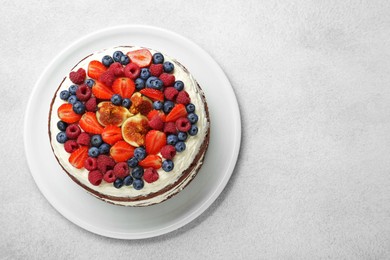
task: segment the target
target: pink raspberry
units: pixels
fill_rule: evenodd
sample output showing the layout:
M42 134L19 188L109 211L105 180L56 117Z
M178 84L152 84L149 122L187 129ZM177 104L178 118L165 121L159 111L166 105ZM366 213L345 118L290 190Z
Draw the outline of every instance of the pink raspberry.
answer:
M167 134L176 134L177 132L176 127L174 122L166 122L164 125L163 133L164 131Z
M85 106L87 111L91 112L95 112L97 109L97 101L95 97L91 97L90 99L86 101Z
M148 183L152 183L159 179L159 175L156 169L152 168L147 168L144 172L144 173L143 177L146 182Z
M149 122L149 126L153 129L158 130L163 130L164 124L164 123L159 115L155 115Z
M172 145L164 145L166 146L162 147L161 152L162 157L164 157L166 159L172 159L176 154L176 150L174 146Z
M159 77L163 72L163 64L151 64L149 68L150 72L152 76Z
M171 74L166 73L162 73L159 77L165 87L173 85L175 81L175 76Z
M166 87L164 91L164 95L167 100L169 100L173 101L178 94L178 90L173 87Z
M124 70L124 69L121 63L117 62L113 62L115 63L111 64L108 70L112 72L116 77L121 77L125 75Z
M179 92L176 98L176 103L181 104L187 105L188 104L192 101L191 100L188 93L185 91L183 90Z
M128 166L126 162L120 162L115 165L113 170L116 177L120 178L122 179L128 175L129 175L130 171Z
M186 117L182 117L182 118L177 119L175 123L176 127L179 131L185 132L189 131L191 127L191 123L190 122Z
M72 71L69 75L70 80L75 84L82 84L84 81L86 77L86 72L83 68L79 68L76 72Z
M69 125L66 129L66 134L69 139L77 139L81 132L81 131L80 127L76 124L73 124Z
M111 87L112 86L114 81L115 81L115 77L114 72L113 72L109 70L105 71L107 72L102 73L100 77L99 76L99 81L103 83L105 85L109 87Z
M98 170L92 170L94 171L90 171L88 175L88 179L91 184L95 186L101 185L99 184L101 183L103 178L103 174Z
M66 152L71 153L75 151L79 146L75 140L67 140L64 145L64 148Z
M87 85L85 84L81 84L76 91L76 94L77 98L81 101L86 101L91 97L92 93L91 88Z
M111 183L115 181L116 177L113 170L109 170L104 174L103 178L107 183Z
M96 169L97 169L97 159L92 157L88 157L85 161L84 166L87 170L92 171Z
M138 77L140 73L140 69L139 66L134 63L129 63L129 64L125 66L124 71L125 76L129 78L134 80Z
M108 170L112 170L116 164L112 157L105 155L99 155L97 158L97 167L104 175Z
M89 146L90 142L90 138L89 134L85 133L87 132L83 132L77 137L77 141L76 142L80 145Z

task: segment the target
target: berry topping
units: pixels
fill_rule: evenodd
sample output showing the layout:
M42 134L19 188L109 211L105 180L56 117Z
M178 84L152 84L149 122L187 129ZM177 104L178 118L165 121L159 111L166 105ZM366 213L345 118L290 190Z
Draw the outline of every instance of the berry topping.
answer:
M180 90L176 98L176 102L179 104L183 104L186 105L190 103L191 101L191 100L188 93L186 91L182 90L181 92Z
M165 122L166 116L162 111L155 110L151 110L148 114L147 116L148 120L152 120L154 116L158 115L162 120L164 122Z
M134 167L131 173L131 174L134 178L138 179L142 178L144 171L145 170L141 167L139 166L135 166L137 167Z
M145 88L145 81L143 79L139 78L138 77L135 81L135 86L138 91L144 88Z
M124 98L122 101L122 106L128 109L129 109L132 104L131 100L128 98Z
M152 76L147 79L145 84L147 88L150 88L160 90L162 89L164 84L163 85L163 81L156 77Z
M97 109L97 101L95 97L91 97L87 102L86 100L85 106L86 110L90 112L95 112Z
M76 72L72 71L69 75L70 80L75 84L82 84L84 81L86 77L86 73L84 69L83 68L79 68Z
M150 98L155 101L157 100L160 101L164 101L164 96L163 92L160 91L156 89L146 88L141 90L140 89L140 93Z
M144 180L148 183L152 183L158 180L159 179L159 175L157 171L155 169L151 168L147 168L144 173L144 177L143 175Z
M98 156L99 154L99 149L96 147L91 147L90 149L89 147L88 154L90 157L94 157L94 158Z
M113 53L113 57L114 61L119 62L121 58L124 54L122 51L116 51Z
M108 70L112 72L116 77L120 77L125 76L124 69L124 68L121 63L117 62L113 62L115 63L111 64Z
M161 154L163 158L168 159L172 159L176 154L176 150L174 146L172 145L165 145L161 150Z
M175 122L176 128L180 131L185 132L189 131L191 127L191 123L190 122L187 118L183 117L178 119L177 118L176 124Z
M165 172L169 172L173 170L174 166L173 162L171 162L173 161L168 159L166 160L162 163L162 168Z
M104 128L102 133L101 135L103 140L108 144L112 145L119 141L123 139L122 136L122 132L120 127L112 125L109 125Z
M185 150L186 148L186 146L184 142L180 141L176 143L175 146L176 151L181 152Z
M71 95L75 95L78 88L78 86L76 85L71 85L68 90Z
M166 73L162 73L159 77L165 87L173 85L175 82L175 76L171 74Z
M125 76L129 78L134 80L135 79L139 76L140 72L140 68L137 64L133 63L129 63L131 64L126 65L124 69L124 72Z
M134 158L138 160L142 160L143 159L146 157L146 152L145 148L141 147L137 147L136 149L135 147L134 154Z
M135 90L135 84L133 80L125 77L120 77L115 80L112 86L112 90L113 90L115 94L119 94L122 98L131 98L131 97Z
M188 113L196 112L195 111L195 105L191 103L190 102L187 106L186 104L186 109Z
M72 95L68 98L67 102L68 100L68 103L73 104L78 101L77 96L76 95Z
M114 182L114 187L118 189L122 187L123 185L123 180L119 178L117 178Z
M145 146L147 154L155 154L159 153L162 147L166 145L166 134L163 132L156 130L151 130L146 134L145 141Z
M83 85L80 85L76 92L76 97L81 101L87 101L91 96L92 92L89 86L85 84L81 84Z
M134 157L130 158L127 162L128 166L132 168L136 167L138 165L138 161L137 158Z
M173 101L177 95L178 93L178 91L173 87L166 87L164 91L164 95L167 100L169 100Z
M100 146L103 142L101 135L97 134L95 136L94 134L91 138L91 142L90 140L91 146L97 147L101 147Z
M93 79L97 80L107 69L100 61L94 60L90 62L88 66L88 76Z
M68 90L64 90L60 92L60 99L65 100L63 101L67 101L70 95L70 92Z
M86 112L81 118L79 122L80 127L86 132L88 133L95 134L101 134L103 131L104 130L97 120L96 115L95 113L91 112Z
M178 140L183 141L185 141L186 140L188 136L186 132L178 132L177 137L178 135Z
M107 172L108 170L112 170L114 167L116 163L115 162L110 156L106 155L99 155L97 158L97 167L103 174Z
M97 159L92 157L88 157L85 161L84 166L88 171L92 171L96 169L97 169Z
M184 83L182 81L178 80L179 81L175 81L174 86L174 88L178 90L179 91L183 90L184 86Z
M161 110L163 107L163 102L161 101L157 101L159 100L153 102L153 108L156 110Z
M168 73L172 73L174 69L174 67L173 63L172 63L168 61L167 61L165 62L164 62L163 66L164 72Z
M113 170L109 170L103 175L103 179L108 183L113 183L116 179L116 177Z
M172 122L177 120L178 119L182 117L186 117L187 116L187 112L185 106L182 104L176 104L166 117L166 121L168 122Z
M70 124L66 129L66 134L69 139L77 139L81 132L81 131L80 127L76 124Z
M127 176L123 179L123 182L126 187L127 186L128 186L132 185L133 181L133 177L129 175Z
M134 147L124 141L118 141L111 147L110 152L110 156L117 162L124 162L133 157L134 153Z
M66 133L62 131L60 132L56 135L56 138L57 142L64 144L68 139Z
M104 143L100 145L99 148L99 153L102 154L108 154L110 150L111 146L109 144L105 143Z
M194 113L189 113L187 117L191 124L195 124L198 120L198 116Z
M163 65L161 64L151 64L149 68L150 72L150 73L152 76L159 77L163 72Z
M164 129L163 131L167 134L176 134L177 132L176 126L174 122L168 122L164 124Z
M91 88L95 85L95 81L92 79L88 79L85 81L85 85L86 84Z
M156 64L162 64L164 61L164 57L162 53L157 53L153 54L153 63Z
M72 104L67 103L63 103L58 109L58 117L63 121L70 124L70 123L74 123L80 120L81 116L81 115L75 113L73 110Z
M178 141L178 137L176 135L172 134L167 136L167 141L166 139L167 144L171 145L175 145Z
M151 168L157 169L161 168L162 162L161 157L157 156L159 155L150 154L146 156L146 158L142 160L138 163L139 165L140 166L144 168L153 167Z
M149 121L149 126L153 129L162 131L164 127L164 123L161 118L160 116L156 115L152 118L153 119Z
M71 153L71 154L68 160L73 167L80 169L84 166L85 161L88 157L88 147L84 146L82 146L78 148L78 149Z
M57 128L61 131L65 131L68 125L67 123L61 120L57 122Z
M116 177L124 179L122 178L124 178L129 175L130 171L128 166L126 162L120 162L115 165L113 170Z
M75 113L81 115L85 112L85 106L81 101L77 101L73 104L72 108Z
M189 135L194 136L198 133L198 127L196 125L192 125L189 131L188 130Z
M114 94L111 98L111 102L115 105L120 106L122 102L122 97L118 94Z
M88 179L91 184L95 186L101 185L99 184L101 183L103 178L103 174L98 170L92 170L94 171L90 171L88 175Z
M151 63L152 59L152 55L148 49L138 49L140 50L136 50L128 52L127 55L130 58L131 62L136 64L140 67L148 67Z
M77 137L77 141L76 142L80 145L89 146L90 144L90 135L84 132L83 132Z
M128 56L124 55L122 56L121 57L119 62L123 65L126 65L130 63L130 60Z
M113 62L114 64L114 61L112 57L108 55L105 55L102 59L102 64L107 67L109 67Z
M98 81L97 80L95 84L92 88L92 92L96 98L98 98L104 100L110 100L112 96L114 93L111 88L108 87L102 83Z
M164 102L163 109L164 113L168 114L173 108L176 105L171 101L168 100Z
M134 189L139 190L140 190L144 187L144 183L142 179L135 179L133 183L133 185Z
M111 87L112 86L114 81L115 81L115 77L114 73L110 70L108 70L106 71L100 75L99 80L100 82L109 87Z
M147 68L142 68L140 72L140 73L139 77L144 80L147 80L151 75L150 70Z

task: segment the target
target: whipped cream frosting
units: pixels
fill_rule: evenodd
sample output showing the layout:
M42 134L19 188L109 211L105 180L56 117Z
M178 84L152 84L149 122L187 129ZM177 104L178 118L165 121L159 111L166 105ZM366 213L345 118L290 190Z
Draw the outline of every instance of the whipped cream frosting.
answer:
M152 183L145 182L144 188L140 190L136 190L131 186L123 186L119 189L115 188L112 183L106 183L104 180L99 186L95 186L90 183L88 179L88 172L85 168L79 169L72 166L68 160L70 154L65 151L63 145L56 141L56 136L59 132L56 124L60 120L57 114L58 107L66 102L59 98L59 93L63 90L67 89L73 84L68 77L65 78L56 93L52 106L49 124L51 137L51 144L54 152L59 162L67 172L79 181L80 183L94 191L112 197L126 198L143 197L149 196L152 198L144 199L140 198L135 201L120 201L113 199L99 198L112 203L128 206L145 206L159 203L169 198L184 188L192 179L199 169L203 161L203 155L195 164L190 174L175 187L161 194L154 196L149 195L157 193L178 181L182 175L183 171L190 167L199 151L208 133L209 123L206 113L204 95L193 76L188 72L186 68L174 59L164 54L165 61L171 61L175 66L173 74L177 80L183 81L185 87L184 90L187 91L191 99L196 108L195 112L198 116L198 120L197 125L199 130L197 135L188 137L186 141L186 148L182 153L177 153L173 159L174 169L169 172L165 172L161 168L157 170L159 174L159 179ZM84 59L70 70L76 71L80 68L87 70L89 62L93 60L101 60L104 55L112 55L115 51L119 50L126 53L132 50L141 49L141 47L132 47L115 47L96 52ZM153 55L157 51L149 49ZM96 194L89 192L95 196Z

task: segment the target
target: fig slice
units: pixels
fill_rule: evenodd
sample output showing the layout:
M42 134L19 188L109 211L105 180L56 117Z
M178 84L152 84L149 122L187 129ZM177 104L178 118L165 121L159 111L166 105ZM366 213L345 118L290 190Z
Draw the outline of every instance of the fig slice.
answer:
M147 117L142 115L139 113L135 115L128 118L123 124L121 128L122 128L122 135L124 140L131 145L135 147L143 146L145 143L145 136L149 129L148 121Z
M102 102L98 104L98 109L96 113L96 116L99 123L104 126L110 125L121 126L124 121L132 115L129 111L129 110L122 106L117 106L108 101L106 102Z
M136 114L139 113L146 116L152 109L153 111L153 102L148 98L142 95L141 93L137 92L131 96L132 105L129 110L132 114Z

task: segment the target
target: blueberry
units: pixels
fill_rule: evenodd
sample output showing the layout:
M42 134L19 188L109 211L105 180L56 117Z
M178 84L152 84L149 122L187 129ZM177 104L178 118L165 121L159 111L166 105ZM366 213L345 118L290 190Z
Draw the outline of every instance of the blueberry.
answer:
M151 87L155 89L161 90L163 88L163 84L162 80L158 79L154 80L151 82Z
M171 145L175 145L178 141L178 137L176 135L172 134L171 134L167 136L167 144Z
M113 54L113 58L115 62L120 62L121 57L124 55L122 51L115 51Z
M179 81L175 81L174 86L175 89L179 91L183 90L184 86L184 83L182 81L178 80Z
M85 83L90 87L92 88L95 84L95 81L92 79L87 79Z
M186 140L188 135L187 134L186 132L178 132L178 133L177 137L178 135L178 140L181 141L185 141Z
M134 189L139 190L140 190L144 187L144 183L142 179L135 179L133 183L133 185Z
M68 125L67 123L61 120L57 122L57 128L62 131L65 131Z
M78 88L78 86L76 85L71 85L68 90L69 91L71 95L75 95Z
M161 101L154 101L153 104L153 108L156 110L161 110L163 106L163 102Z
M109 67L113 62L114 64L114 61L112 57L108 55L106 55L102 58L102 62L105 67Z
M70 93L68 90L64 90L60 92L60 98L63 100L67 101L68 97L69 99Z
M99 147L99 154L108 154L110 150L110 148L111 148L109 144L106 143L102 143Z
M129 175L125 177L123 181L123 184L126 186L130 186L133 182L133 177Z
M126 108L130 108L130 107L132 104L131 100L128 98L124 98L122 101L122 106Z
M148 68L142 68L140 72L140 78L146 80L150 77L151 74Z
M145 158L146 156L146 152L145 148L141 147L137 147L136 149L135 147L134 153L134 157L139 160L141 160Z
M72 107L74 112L77 114L83 114L85 112L85 108L86 109L84 104L80 101L76 101L73 105Z
M156 64L162 64L164 61L164 56L160 53L157 53L153 54L153 63Z
M99 154L99 149L96 147L91 147L90 149L89 147L88 154L90 157L97 157Z
M162 169L166 172L170 172L172 169L173 171L174 165L172 161L173 160L166 159L168 160L163 161L162 165Z
M142 178L144 171L145 170L141 167L139 166L137 166L133 168L132 173L131 173L134 178L138 179Z
M68 100L68 103L73 104L78 101L77 96L76 95L72 95L68 98L67 102Z
M173 102L168 100L169 101L165 101L163 107L163 109L164 113L168 114L173 108L174 107L174 103Z
M194 113L189 113L187 117L191 124L195 124L198 120L198 116Z
M101 135L97 134L95 136L94 134L91 138L90 142L92 146L96 147L100 147L100 144L101 146L103 142L102 139Z
M196 125L192 125L189 131L188 130L189 135L194 136L198 133L198 127Z
M135 86L137 90L141 90L141 89L145 88L145 81L143 79L139 78L138 77L135 81Z
M126 65L130 63L130 59L127 55L123 55L120 57L120 61L119 61L122 65Z
M124 183L122 179L118 178L114 181L114 184L113 182L114 187L118 189L122 187Z
M58 142L63 144L64 143L68 140L68 139L65 132L62 131L58 133L56 137L56 139Z
M111 102L115 105L120 106L122 102L122 97L118 94L114 94L111 98Z
M176 151L181 152L185 150L186 148L186 146L184 142L180 141L181 142L177 142L175 145L175 147Z
M174 70L174 66L171 62L167 61L163 63L163 66L164 72L170 73Z
M138 165L138 161L137 158L134 157L130 158L127 162L128 166L132 168L136 167Z
M152 82L158 79L157 77L153 76L149 77L146 81L145 85L147 86L145 87L152 88L153 88Z
M186 111L189 113L191 113L195 111L195 105L191 103L189 103L186 107Z

